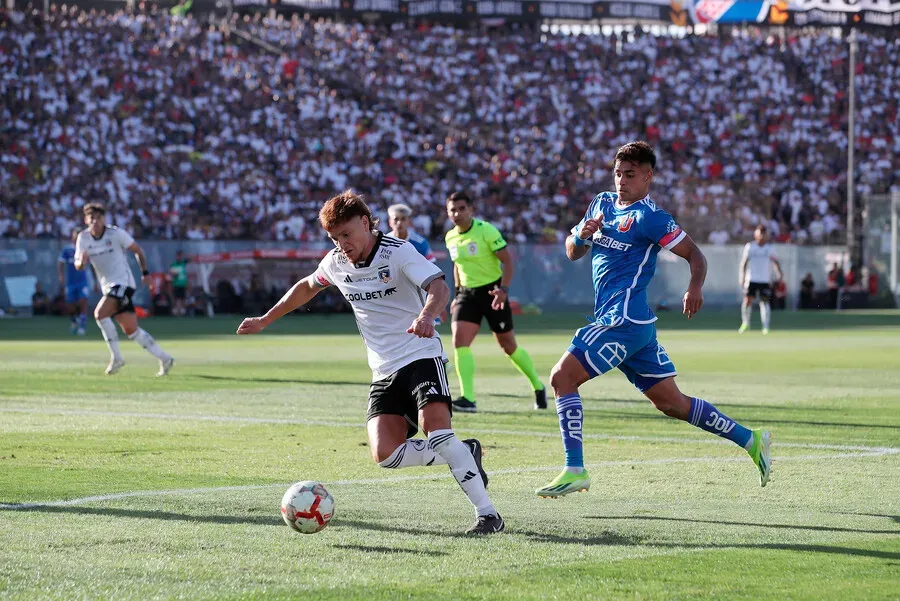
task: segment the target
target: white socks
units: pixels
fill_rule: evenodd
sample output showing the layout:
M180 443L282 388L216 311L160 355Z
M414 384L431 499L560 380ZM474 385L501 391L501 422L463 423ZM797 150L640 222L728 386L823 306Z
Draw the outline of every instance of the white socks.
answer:
M448 464L446 460L431 449L425 439L416 439L409 439L395 449L395 451L386 459L378 464L382 467L390 469L396 469L414 466L420 466L443 465Z
M741 316L742 320L742 325L750 326L752 310L752 304L742 304Z
M768 302L764 302L760 301L759 304L760 311L762 324L762 329L769 329L770 317L770 305Z
M428 435L428 446L438 455L444 459L449 466L452 474L471 502L475 506L477 515L498 515L485 490L483 482L474 458L466 445L456 438L451 429L433 430Z
M103 337L111 353L112 359L116 361L122 361L123 359L119 349L119 342L116 327L111 317L95 320L101 331Z
M152 337L146 331L139 327L135 332L128 336L129 338L137 343L154 356L162 361L167 360L171 357L161 349Z

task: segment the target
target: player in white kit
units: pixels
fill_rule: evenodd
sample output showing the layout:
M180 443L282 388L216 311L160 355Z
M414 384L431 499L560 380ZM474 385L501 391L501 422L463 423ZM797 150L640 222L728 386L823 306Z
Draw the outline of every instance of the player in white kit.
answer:
M116 227L105 225L105 209L101 204L89 203L83 207L85 223L90 227L80 232L76 240L75 267L81 271L90 263L99 279L103 296L95 308L94 316L111 353L111 359L105 373L110 376L116 373L126 364L119 348L118 335L113 320L117 322L129 339L133 340L158 359L160 364L157 376L166 376L174 364L174 359L160 348L151 336L138 325L132 298L136 288L134 276L128 262L128 251L135 254L144 277L149 275L144 254L141 248L127 232Z
M753 300L758 296L762 325L762 334L768 334L770 323L770 305L769 300L771 296L770 264L775 266L777 281L782 280L783 274L780 264L777 259L773 245L767 241L767 226L759 225L754 232L754 241L746 244L744 248L739 270L739 281L744 293L742 304L742 323L739 329L739 333L745 333L750 327Z
M449 290L440 269L416 251L409 242L376 231L377 224L362 196L347 191L326 202L319 214L320 222L337 248L328 253L313 273L298 282L263 316L244 319L237 330L238 335L258 333L277 319L305 304L326 287L334 285L350 303L367 350L369 365L373 373L368 402L367 429L373 459L385 469L446 464L476 510L476 523L467 532L471 534L489 534L502 531L505 524L486 494L488 478L481 465L482 445L476 440L459 441L451 428L451 397L445 369L446 360L440 338L434 327L434 320L449 300ZM420 424L428 440L414 437Z

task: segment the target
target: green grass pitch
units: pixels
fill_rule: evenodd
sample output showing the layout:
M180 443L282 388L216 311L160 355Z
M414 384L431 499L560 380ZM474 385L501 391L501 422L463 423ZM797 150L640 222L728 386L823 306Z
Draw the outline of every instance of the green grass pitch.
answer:
M109 356L95 325L86 340L70 337L63 319L0 320L0 599L391 599L629 599L863 600L900 598L900 313L775 315L767 338L757 330L738 337L736 314L702 313L690 322L668 313L659 320L660 338L677 366L682 391L707 399L743 424L773 431L774 476L761 490L755 467L742 449L660 414L616 372L583 386L585 405L585 455L593 477L592 491L557 500L538 499L532 491L556 475L563 458L555 412L534 412L529 387L486 333L476 341L478 414L454 417L459 437L478 437L485 446L491 496L507 522L506 533L476 540L461 535L473 520L469 504L444 467L387 471L372 463L363 425L369 376L363 347L350 318L287 317L256 338L233 336L239 318L147 320L142 324L179 361L169 378L156 379L156 362L127 338L120 343L128 365L114 378L102 375ZM322 480L337 500L332 525L317 535L298 535L282 523L278 503L292 481ZM545 375L565 349L581 315L518 317L519 340Z

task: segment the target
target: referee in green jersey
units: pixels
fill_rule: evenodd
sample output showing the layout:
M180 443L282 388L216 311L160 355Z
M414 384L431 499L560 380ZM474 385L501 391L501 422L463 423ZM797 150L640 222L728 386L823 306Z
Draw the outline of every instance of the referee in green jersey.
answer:
M508 300L509 285L514 271L513 259L507 248L507 244L499 230L490 223L473 218L473 201L465 192L455 192L447 200L447 215L456 226L445 235L446 246L454 265L455 298L451 304L451 323L456 369L461 388L461 396L451 404L456 411L472 413L476 412L474 385L475 361L470 347L485 317L498 343L519 371L528 378L535 395L535 409L546 409L546 390L535 370L529 354L516 344L511 310Z

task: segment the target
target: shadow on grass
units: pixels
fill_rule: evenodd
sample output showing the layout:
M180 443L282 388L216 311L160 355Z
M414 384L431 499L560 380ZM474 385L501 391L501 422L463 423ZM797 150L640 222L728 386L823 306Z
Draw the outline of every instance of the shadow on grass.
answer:
M638 538L628 537L611 532L603 532L584 538L575 538L547 533L516 529L506 530L512 534L528 537L532 542L546 542L551 543L608 546L638 546L643 543ZM462 531L457 532L408 527L398 527L360 520L341 520L336 522L330 527L360 529L378 532L397 532L417 536L436 536L450 538L480 538L476 535L469 535Z
M440 551L419 549L413 549L396 547L371 546L347 544L330 545L334 548L359 551L371 553L394 554L402 553L416 555L441 556L449 555L448 553Z
M257 383L280 383L301 385L302 384L325 385L355 385L368 387L369 383L357 381L323 380L296 379L284 378L254 377L246 377L224 376L205 374L189 374L188 377L191 377L206 380Z
M507 531L510 535L527 537L530 542L598 546L632 546L636 547L708 550L720 549L779 550L822 553L864 557L900 561L900 553L816 544L787 544L775 543L745 544L739 543L701 544L657 542L607 531L586 537L568 536L512 528ZM44 506L35 506L26 508L6 508L5 511L88 515L208 523L227 525L252 525L285 527L280 517L271 515L259 516L199 515L147 510L135 510L115 508L104 508ZM464 539L473 537L461 531L453 532L420 528L390 526L361 520L335 520L328 529L350 528L378 532L410 534L416 536L432 536ZM610 517L590 516L590 519L663 520L691 522L706 524L768 527L836 532L875 533L896 534L898 531L884 531L825 527L723 522L649 516L636 516ZM335 545L336 547L379 553L408 553L437 555L441 552L375 546Z
M854 515L870 517L875 517L886 518L892 520L900 526L900 515L875 514L869 513L840 512L834 512L844 515ZM895 533L900 534L900 529Z
M900 534L900 530L874 530L838 527L804 525L759 523L707 520L658 516L585 516L585 519L602 520L657 521L690 523L750 527L827 532L877 534Z
M0 511L11 511L27 513L40 513L90 515L124 518L149 519L167 521L175 521L194 522L230 525L284 526L284 521L277 515L244 516L222 515L199 515L150 510L140 510L117 508L97 508L77 506L65 506L37 505L39 506L0 508Z

